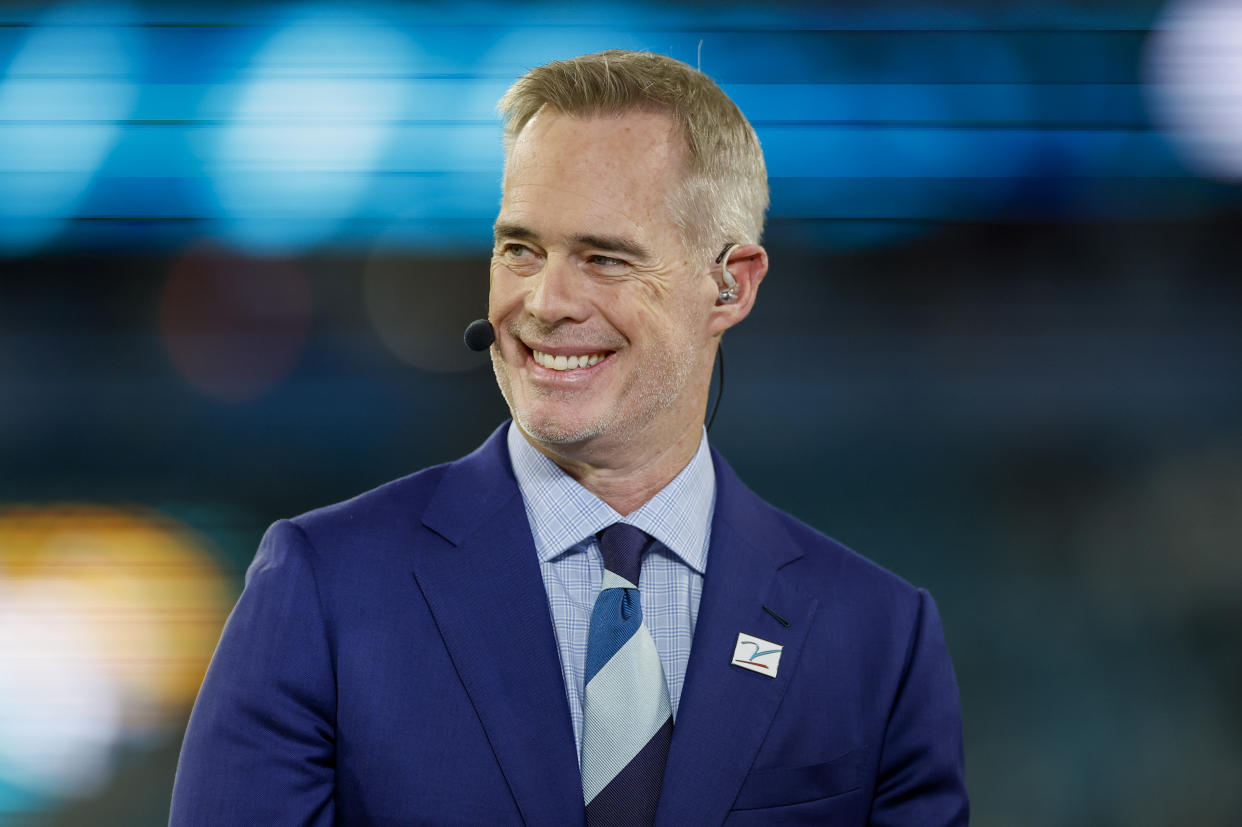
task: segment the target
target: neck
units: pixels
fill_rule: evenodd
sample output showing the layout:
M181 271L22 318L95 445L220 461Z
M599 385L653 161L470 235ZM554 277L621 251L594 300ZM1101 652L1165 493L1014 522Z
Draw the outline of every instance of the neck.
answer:
M603 456L593 456L586 450L571 450L569 446L546 444L532 438L523 431L523 435L535 448L548 457L585 488L622 515L627 515L641 507L672 481L693 459L701 440L701 424L696 422L693 428L682 429L677 439L657 447L645 447L627 451L624 459L615 461Z

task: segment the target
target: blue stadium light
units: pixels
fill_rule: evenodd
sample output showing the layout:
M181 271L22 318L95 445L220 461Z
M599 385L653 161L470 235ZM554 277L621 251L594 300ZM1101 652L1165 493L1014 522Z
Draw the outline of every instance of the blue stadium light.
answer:
M332 239L342 224L363 205L374 178L375 168L393 135L395 123L405 117L410 104L409 76L416 65L414 45L401 32L375 19L337 8L302 8L261 47L235 90L236 99L207 168L218 203L221 236L237 246L258 253L296 252Z
M30 28L0 80L0 253L18 255L37 249L52 239L72 216L121 133L123 120L130 117L137 95L134 73L132 15L126 6L81 3L57 7L47 12Z
M1178 0L1167 5L1158 26L1154 30L1146 53L1145 70L1146 89L1155 121L1197 173L1236 183L1242 181L1242 6L1234 0Z

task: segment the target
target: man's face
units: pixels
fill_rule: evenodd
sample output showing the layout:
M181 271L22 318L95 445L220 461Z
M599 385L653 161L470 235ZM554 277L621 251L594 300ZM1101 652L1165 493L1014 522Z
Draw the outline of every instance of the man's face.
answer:
M635 444L662 451L679 440L698 439L714 352L708 320L717 292L706 262L688 261L680 233L668 212L668 195L682 177L683 141L666 115L636 112L614 117L579 118L545 111L528 122L508 156L491 270L489 316L498 331L492 362L503 394L521 430L541 444L583 448L597 460L619 455Z

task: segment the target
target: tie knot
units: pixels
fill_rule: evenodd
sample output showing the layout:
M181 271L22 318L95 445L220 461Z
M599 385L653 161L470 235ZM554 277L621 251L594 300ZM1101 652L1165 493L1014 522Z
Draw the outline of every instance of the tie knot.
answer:
M606 570L614 573L637 586L641 567L642 553L651 540L645 532L631 525L623 523L615 523L599 533L599 541Z

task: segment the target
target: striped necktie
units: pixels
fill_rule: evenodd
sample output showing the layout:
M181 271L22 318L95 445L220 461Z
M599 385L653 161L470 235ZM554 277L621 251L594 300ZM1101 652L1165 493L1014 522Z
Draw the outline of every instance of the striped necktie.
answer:
M652 539L638 528L617 522L598 535L605 565L603 584L591 617L586 663L581 768L588 826L649 824L653 823L673 728L667 684L652 636L643 620L638 585L642 554Z

